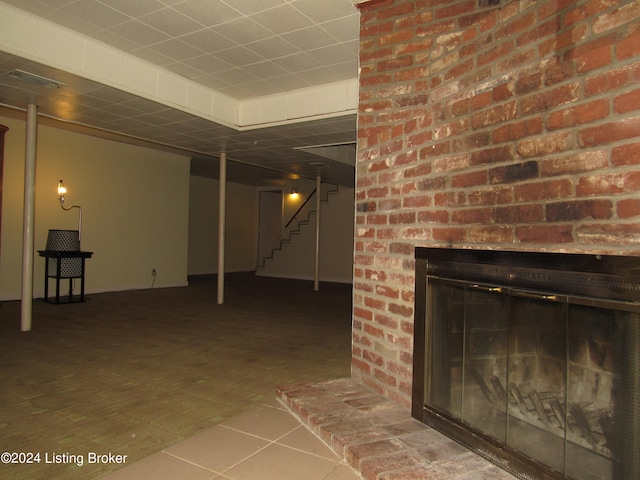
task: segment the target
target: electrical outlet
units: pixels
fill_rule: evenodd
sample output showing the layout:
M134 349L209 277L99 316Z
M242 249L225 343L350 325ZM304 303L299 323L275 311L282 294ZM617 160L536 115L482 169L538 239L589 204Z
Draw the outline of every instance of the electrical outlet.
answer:
M157 271L154 267L151 272L151 274L154 278L157 274Z

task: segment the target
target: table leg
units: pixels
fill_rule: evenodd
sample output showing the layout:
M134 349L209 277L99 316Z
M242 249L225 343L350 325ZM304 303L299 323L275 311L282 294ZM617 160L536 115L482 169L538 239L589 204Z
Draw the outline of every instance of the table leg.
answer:
M85 258L81 258L81 276L80 280L81 282L80 301L84 301L84 285L85 265Z
M60 300L60 286L61 266L61 259L57 257L57 264L56 285L56 304L58 304Z
M44 301L48 302L48 276L49 258L45 258L45 266L44 287Z

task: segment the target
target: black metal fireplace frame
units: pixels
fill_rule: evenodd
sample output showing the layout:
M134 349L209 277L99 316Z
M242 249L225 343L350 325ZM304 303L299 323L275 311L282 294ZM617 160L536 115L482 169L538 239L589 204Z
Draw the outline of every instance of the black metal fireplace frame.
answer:
M622 308L627 311L640 312L640 257L598 255L569 253L549 253L441 248L417 248L415 254L415 289L414 356L412 394L412 416L438 430L443 431L450 437L520 478L565 480L566 476L517 451L503 445L491 437L469 426L463 426L447 413L425 403L425 373L427 296L428 278L433 277L455 280L461 280L541 292L552 292L571 296L573 301L584 305L618 309Z

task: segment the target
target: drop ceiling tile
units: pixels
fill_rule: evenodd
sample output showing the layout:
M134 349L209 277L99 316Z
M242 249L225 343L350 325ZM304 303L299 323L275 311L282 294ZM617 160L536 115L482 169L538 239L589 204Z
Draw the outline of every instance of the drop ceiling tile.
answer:
M151 115L162 114L160 112L170 110L166 106L150 100L140 97L136 97L126 102L126 104L142 112L144 112L143 115Z
M29 103L29 98L35 96L30 94L26 91L14 86L8 85L7 86L6 81L1 90L0 88L0 103L8 105L25 105Z
M186 121L194 117L190 114L180 110L172 109L167 109L155 114L164 119L164 123L171 124L167 127L172 129L172 123L182 122Z
M268 38L273 35L270 31L250 18L246 17L244 17L231 21L221 25L214 27L214 31L220 34L234 42L241 45L254 42Z
M322 65L319 61L311 57L306 53L300 53L274 59L273 62L290 72L294 73L309 70L313 68L321 67Z
M358 11L349 0L345 0L333 2L331 8L326 8L326 4L323 3L316 0L296 0L290 3L294 7L316 23L321 23L352 15L358 17Z
M75 2L77 0L40 0L41 3L45 3L55 9L63 8ZM15 4L19 4L22 0L14 0Z
M101 30L92 34L92 38L99 41L125 52L128 52L132 50L141 46L140 44L137 44L121 36L114 33L110 30Z
M353 15L348 17L344 17L339 19L320 24L321 28L327 32L340 42L351 41L359 41L359 22L360 20L359 15Z
M273 59L290 55L300 51L300 47L294 43L293 44L278 36L274 36L255 42L244 45L264 58Z
M176 39L172 39L149 46L148 48L172 59L176 61L180 61L198 56L200 56L203 52L188 44Z
M323 67L319 68L313 69L302 72L295 74L312 85L320 85L326 83L331 83L339 81L343 79L339 74L333 71L327 67Z
M195 21L209 27L230 21L241 16L239 12L222 2L213 2L210 0L187 0L181 3L176 4L174 8Z
M116 114L111 113L104 110L89 110L84 112L83 117L87 119L87 121L103 129L107 124L120 120L122 117Z
M282 4L282 0L262 0L258 1L236 0L224 0L224 2L239 11L245 15L249 15L272 8L278 6Z
M164 41L170 38L167 34L163 33L156 29L146 24L136 20L131 20L114 27L110 31L115 34L123 37L140 46L147 46Z
M133 18L136 18L162 9L167 6L158 0L99 0L100 2Z
M184 65L196 69L200 72L207 74L211 74L233 68L232 65L220 59L208 54L204 54L183 61Z
M299 50L303 51L328 46L336 43L337 40L319 26L312 26L300 29L280 35L282 38L288 42L296 46Z
M43 10L49 17L57 14L58 21L97 40L140 57L139 66L149 66L156 76L158 71L150 62L169 69L165 75L188 87L183 93L181 85L173 85L167 79L161 80L163 96L179 103L186 102L192 109L208 102L214 115L234 123L238 119L234 101L221 93L232 96L237 100L254 100L258 96L291 91L324 83L356 78L359 14L350 14L352 0L205 0L179 0L3 0L19 8ZM0 64L0 95L20 106L35 98L46 113L77 122L113 130L126 126L126 133L164 144L171 143L191 151L207 151L214 155L219 153L223 142L233 145L229 160L270 164L275 158L299 172L314 170L299 163L308 159L291 150L291 145L329 143L341 138L352 141L355 137L355 116L351 117L351 126L306 122L303 127L286 129L263 129L256 132L257 138L264 133L259 145L247 145L247 132L229 131L218 133L220 126L203 119L200 126L184 120L194 119L193 115L111 89L98 88L99 84L62 72L73 95L15 88L4 83ZM124 17L125 21L105 28L111 20L95 16L96 9L86 7L82 15L70 6L79 1L84 5L101 5ZM266 113L275 119L283 115L277 107ZM158 82L146 79L143 88L145 92ZM42 72L35 72L49 77L54 70L46 66ZM349 90L349 96L357 97L357 86ZM195 80L192 84L170 71ZM265 19L265 25L258 25L256 19ZM204 25L222 21L209 29ZM109 105L124 102L124 108ZM171 128L175 122L184 122L177 128ZM240 67L231 67L236 60L240 61ZM170 37L183 42L171 44ZM137 71L131 70L130 76L138 77ZM213 52L225 52L215 57L210 56ZM136 115L138 107L146 113ZM350 61L343 58L350 51ZM31 67L38 65L24 60ZM214 90L210 97L207 87ZM144 16L146 24L138 20Z
M337 44L308 51L309 55L317 60L324 65L329 65L349 61L354 59L353 52L348 48L342 44Z
M256 14L250 17L271 31L276 34L283 34L295 30L311 26L312 22L300 12L288 4L285 4L263 12Z
M90 95L84 95L81 100L78 104L78 110L86 112L93 110L99 110L111 104L109 101Z
M101 3L96 0L80 0L68 5L60 10L81 19L84 21L103 29L109 28L129 20L129 17L120 12Z
M136 116L136 119L146 124L151 125L158 126L162 126L166 120L166 119L161 116L163 115L150 113L148 114L144 114Z
M179 36L194 32L203 29L202 25L188 17L170 8L165 9L140 17L140 21L170 36Z
M15 6L21 9L38 16L44 17L48 14L52 12L54 8L52 5L45 4L36 0L4 0L4 3Z
M268 82L276 88L280 89L280 91L289 91L301 89L311 86L311 84L305 80L301 78L296 75L292 75L287 75L282 76L278 77L270 78L269 77Z
M337 73L340 78L357 78L359 67L358 61L350 61L330 66L331 70Z
M351 58L354 60L358 60L358 55L359 51L360 43L359 39L355 39L355 40L343 42L342 45L349 49L355 55Z
M239 101L249 99L253 97L251 90L249 88L235 84L232 84L225 87L221 87L216 90L225 95L229 96Z
M248 88L252 91L260 92L260 96L266 96L274 94L274 87L269 81L263 80L257 80L252 82L246 83L241 86ZM280 116L275 120L282 120L286 117ZM268 121L265 117L261 117L262 121ZM275 93L279 93L284 90L277 90Z
M128 102L138 97L137 96L119 89L111 87L105 85L101 85L96 89L89 94L90 98L96 97L95 98L102 102L106 101L112 103L121 103Z
M60 10L55 10L46 17L50 21L82 34L90 36L99 31L100 31L100 27L86 21L68 12Z
M164 67L172 72L189 79L192 80L202 75L204 73L181 62L175 62L170 64L165 65Z
M238 67L242 67L252 63L261 62L263 58L245 47L239 46L217 52L212 55L221 60L234 65Z
M132 54L144 60L146 60L156 65L164 67L173 63L174 63L174 60L153 50L149 47L142 47L131 51Z
M15 57L14 56L2 51L0 51L0 74L4 74L5 73L3 70L8 63L13 62L14 62Z
M265 61L253 64L243 67L243 71L244 71L256 78L265 79L269 79L275 77L280 77L287 74L287 71L273 62L269 61Z
M213 77L221 80L225 82L230 85L241 85L249 83L258 80L257 78L248 75L245 71L240 68L234 68L232 69L217 73Z
M217 78L211 75L205 75L194 78L198 83L214 90L221 93L225 93L224 89L231 86L231 84L219 78Z
M236 43L210 28L197 31L180 37L180 40L193 46L204 52L211 53L217 51L222 50L236 46Z
M114 104L104 108L102 111L111 113L115 115L126 117L133 117L142 114L142 112L136 108L127 103L123 103L119 104Z
M140 121L135 118L129 118L125 117L118 120L113 127L113 130L130 135L136 136L140 132L146 131L148 125Z

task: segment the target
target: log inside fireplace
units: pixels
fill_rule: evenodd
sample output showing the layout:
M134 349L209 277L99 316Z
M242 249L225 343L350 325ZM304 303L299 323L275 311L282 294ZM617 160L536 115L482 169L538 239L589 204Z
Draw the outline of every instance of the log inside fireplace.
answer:
M412 415L479 453L520 478L594 480L640 479L640 257L501 251L420 248L416 250L416 302Z

